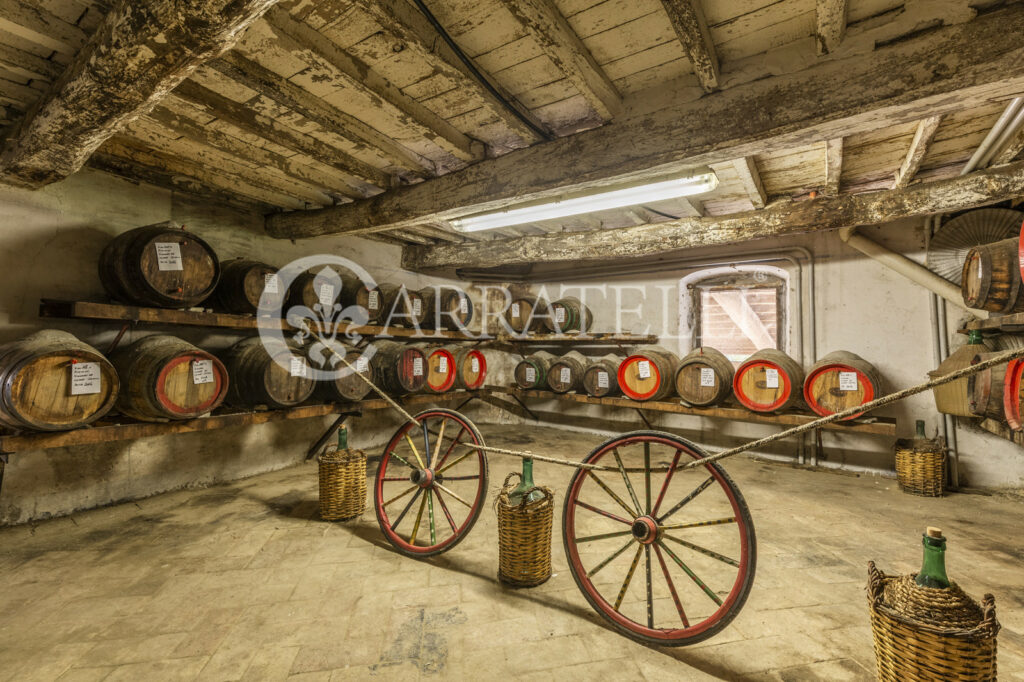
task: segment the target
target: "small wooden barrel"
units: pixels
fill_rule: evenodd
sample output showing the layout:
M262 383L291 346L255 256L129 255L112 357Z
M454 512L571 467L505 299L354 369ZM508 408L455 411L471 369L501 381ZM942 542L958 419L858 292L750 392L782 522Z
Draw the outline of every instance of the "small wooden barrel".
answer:
M543 316L548 315L549 305L546 300L535 297L525 296L513 300L505 312L505 319L511 329L517 333L540 332L545 330L545 320Z
M589 331L592 325L593 317L590 309L577 298L573 297L566 297L553 302L550 307L550 316L544 319L544 323L548 332L553 333L584 332Z
M116 406L122 414L143 421L164 421L196 418L219 407L224 400L229 386L227 370L221 361L212 355L179 338L168 335L152 335L114 351L110 357L121 381L121 389Z
M557 358L551 353L544 351L539 351L526 357L515 366L514 373L514 379L517 387L527 390L532 389L545 389L548 371Z
M622 359L612 353L600 358L592 359L589 363L584 372L582 383L584 389L588 395L595 397L615 396L621 393L617 378L618 367Z
M572 391L577 391L582 388L583 376L589 363L587 358L577 351L570 351L555 359L547 372L547 384L549 389L556 393L562 394Z
M276 269L264 263L240 258L222 263L222 275L214 294L214 299L220 309L234 314L256 314L262 303L264 307L271 305L283 299L284 292Z
M422 327L426 329L439 329L455 331L468 327L473 318L474 312L474 305L469 296L463 291L449 287L424 287L419 292L425 309Z
M487 372L487 362L484 353L476 348L463 346L459 346L449 348L454 357L456 370L456 387L465 390L475 390L483 388Z
M764 349L753 354L742 363L736 371L733 380L733 392L739 402L752 411L757 412L778 412L792 407L800 402L804 377L804 371L797 362L783 352L773 349Z
M1004 396L1004 386L1007 370L1007 365L998 365L968 377L968 394L970 408L975 415L984 418L989 418L1001 421L1005 421ZM993 357L996 353L982 353L974 356L971 363L973 365Z
M118 235L103 249L99 264L99 275L105 290L117 300L138 305L172 308L185 308L198 305L213 293L220 278L220 267L218 259L212 248L204 240L168 222L138 228Z
M317 305L333 308L334 304L343 305L343 298L344 284L340 276L332 276L321 274L324 268L314 271L309 271L302 273L295 278L289 287L287 298L288 306L302 306L314 311Z
M1018 252L1018 240L1016 237L972 248L967 254L963 270L961 285L963 298L966 305L972 308L1002 313L1020 312L1024 310L1024 297L1021 285L1021 273Z
M384 308L381 323L386 323L395 326L410 327L417 326L422 327L427 315L427 310L420 292L406 287L392 284L380 284L379 288L383 301Z
M681 359L675 378L676 391L680 398L687 403L694 406L703 407L721 404L731 395L734 370L732 362L721 352L711 347L697 347Z
M390 395L404 395L422 390L426 382L426 359L422 350L413 346L400 344L392 341L380 341L375 344L376 352L372 360L379 380L379 385Z
M668 397L673 393L679 360L677 356L665 349L655 347L641 350L629 356L619 364L618 381L624 395L634 400L644 401L659 400Z
M119 381L114 366L95 349L65 331L43 330L0 347L0 423L17 430L56 431L69 430L89 424L101 418L113 408L119 391Z
M456 384L458 364L454 354L450 349L442 347L432 347L425 344L420 344L416 346L422 350L426 359L426 380L424 386L424 390L429 393L444 393L453 389Z
M227 404L239 407L254 407L264 405L271 408L282 409L293 407L309 399L315 388L308 362L301 352L282 345L269 350L265 348L260 337L250 337L236 343L221 356L231 379L226 399Z
M1018 431L1024 429L1024 418L1022 418L1022 387L1024 387L1024 360L1016 359L1009 362L1004 376L1003 393L1003 399L1004 415L1007 423L1013 430Z
M373 365L368 358L363 357L363 352L335 341L332 347L337 353L343 353L351 368L339 361L335 364L332 360L328 366L339 375L333 379L317 381L313 394L319 399L328 402L355 402L361 400L370 394L374 390L360 376L364 377L375 383L377 378ZM314 361L311 366L317 366Z
M803 386L803 396L809 407L818 415L827 416L868 402L881 395L881 382L879 373L873 365L855 354L845 351L836 351L828 354L813 365L807 373ZM864 413L860 413L846 419L854 419Z

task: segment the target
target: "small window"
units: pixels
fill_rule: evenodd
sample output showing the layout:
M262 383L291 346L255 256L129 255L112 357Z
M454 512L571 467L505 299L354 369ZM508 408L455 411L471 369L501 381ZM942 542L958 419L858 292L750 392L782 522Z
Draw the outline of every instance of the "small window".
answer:
M694 342L695 346L710 346L722 352L734 363L739 363L758 350L769 348L779 348L782 343L784 282L780 278L759 272L709 278L690 285L693 296L693 308L696 320Z

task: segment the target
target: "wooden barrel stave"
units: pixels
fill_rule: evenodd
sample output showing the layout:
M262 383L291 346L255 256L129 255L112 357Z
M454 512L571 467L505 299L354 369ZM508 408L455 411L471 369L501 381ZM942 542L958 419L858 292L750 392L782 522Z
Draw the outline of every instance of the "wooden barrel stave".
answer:
M372 360L381 386L389 395L398 396L422 391L426 381L426 359L421 349L391 341L380 341L374 344L376 351Z
M296 406L309 399L315 388L315 381L311 378L309 365L301 351L277 343L268 350L260 337L250 337L235 344L221 356L231 380L225 402L233 406L250 408L262 405L278 409L284 409Z
M214 294L214 299L218 307L224 311L236 314L256 314L261 305L266 308L280 302L284 295L276 269L265 263L239 258L227 261L221 264L221 277Z
M582 388L583 375L589 363L586 357L577 351L570 351L556 358L547 372L547 385L551 391L561 394L578 391Z
M383 311L380 323L392 326L412 327L416 326L422 327L427 314L427 310L420 292L401 285L384 283L379 285L382 298Z
M426 378L423 389L426 393L444 393L453 389L457 382L457 363L452 349L423 343L414 345L424 353L426 364Z
M973 413L979 417L993 419L999 421L1006 421L1006 415L1004 401L1004 383L1006 379L1007 365L999 365L967 377L968 385L967 389L970 407ZM974 356L971 365L990 359L996 353L981 353Z
M807 371L803 386L803 394L805 402L818 415L827 416L870 401L881 395L881 381L879 373L873 365L854 353L843 351L835 351L824 356ZM853 419L862 415L858 414L847 419Z
M710 347L697 347L681 359L675 377L676 392L682 400L693 406L704 407L722 404L731 394L734 371L733 363L722 352Z
M1021 285L1021 272L1018 252L1019 246L1017 237L975 247L967 253L964 264L961 285L964 302L968 307L1001 313L1024 312L1024 292Z
M600 358L592 359L584 371L582 382L583 388L587 394L593 397L607 397L619 395L621 391L618 383L617 374L621 358L612 353Z
M453 354L456 370L456 379L455 384L457 388L465 390L476 390L484 387L488 368L486 357L479 348L464 346L456 346L448 348Z
M618 382L624 395L634 400L643 401L652 401L664 399L672 395L679 361L678 357L669 351L656 347L639 349L620 363L618 371Z
M764 349L753 354L743 362L735 372L733 382L733 392L739 402L753 412L780 412L799 404L801 400L804 375L802 367L793 359L781 351L773 349Z
M550 306L550 315L544 321L546 330L551 333L585 332L590 330L593 320L592 311L577 298L573 297L567 297L554 301Z
M324 369L339 374L335 378L325 379L317 381L314 390L315 397L326 402L356 402L368 396L374 390L359 375L375 383L377 379L373 365L360 351L335 340L330 346L337 353L342 354L351 367L349 367L342 362L331 359ZM318 360L310 357L310 366L318 366Z
M439 286L421 288L419 295L423 301L424 311L423 328L432 330L437 329L455 331L468 327L474 316L474 305L471 298L463 291L451 287Z
M534 389L542 389L547 387L547 374L551 366L556 360L556 356L546 351L539 351L526 357L517 364L514 370L514 379L517 387L525 390Z
M519 334L544 331L546 329L545 318L550 312L550 304L540 297L524 296L513 299L505 313L505 320L514 333Z

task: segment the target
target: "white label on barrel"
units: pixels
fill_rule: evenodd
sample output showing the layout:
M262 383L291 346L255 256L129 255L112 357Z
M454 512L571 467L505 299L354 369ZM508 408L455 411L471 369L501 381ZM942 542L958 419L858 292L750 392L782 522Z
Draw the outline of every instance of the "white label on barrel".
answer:
M413 359L413 376L423 376L423 358L418 357Z
M983 278L983 269L979 266L977 270L977 277L979 280Z
M479 358L474 356L470 358L471 362L471 373L480 373L480 363Z
M531 367L525 367L525 378L527 383L532 384L536 382L536 372L535 368Z
M779 388L779 370L775 368L765 368L765 380L767 388Z
M560 382L566 384L571 382L571 372L570 368L566 367L562 367L560 370Z
M179 243L174 242L168 243L155 243L157 258L158 271L183 271L183 264L181 252Z
M646 360L640 360L638 363L638 375L640 379L647 379L651 377L651 372L650 361Z
M96 394L101 392L101 376L100 365L97 363L76 363L71 365L71 395L83 395Z
M598 388L609 388L609 376L607 372L603 371L599 371L597 375L597 382Z
M460 314L468 314L469 310L469 303L467 298L463 296L460 299Z
M379 308L379 303L380 293L376 290L371 290L368 295L368 308L371 310L375 310Z
M700 368L700 387L714 387L716 384L714 369L710 368Z
M214 383L213 360L197 360L192 363L192 373L193 383L197 385L210 383Z
M857 372L839 372L839 389L842 391L856 391L858 388Z
M412 313L414 316L418 316L421 314L422 306L422 300L418 298L414 298L412 301Z
M511 304L510 309L510 316L516 319L520 318L520 306L518 302Z
M447 357L442 355L438 359L438 372L444 374L448 374L448 362Z
M318 297L319 303L323 306L332 306L334 302L334 296L335 292L333 284L324 283L319 286L318 293Z
M555 321L559 323L564 323L566 315L566 309L563 307L558 307L555 311Z
M369 366L369 360L364 356L360 356L356 361L355 367L357 373L362 373L368 370Z
M268 294L280 294L279 283L279 279L277 275L273 273L269 273L265 275L265 287L264 292Z
M305 360L302 358L292 357L290 360L290 375L293 377L298 377L305 378L307 375L307 366Z

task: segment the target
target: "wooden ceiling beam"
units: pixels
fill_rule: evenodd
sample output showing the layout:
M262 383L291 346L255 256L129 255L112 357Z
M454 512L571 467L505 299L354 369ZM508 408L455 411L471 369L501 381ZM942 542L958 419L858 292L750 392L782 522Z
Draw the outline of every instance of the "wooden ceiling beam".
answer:
M844 141L842 137L830 139L825 142L825 181L823 189L823 194L827 196L834 196L839 195L843 163Z
M90 41L77 54L62 75L9 136L0 155L0 181L35 189L64 178L81 168L93 152L132 121L143 115L206 61L233 46L243 31L278 0L218 0L210 3L197 0L144 0L120 2L103 20ZM0 3L5 11L25 4L19 1Z
M1024 150L1024 125L1015 132L1008 142L991 161L990 166L1000 166L1013 162Z
M765 207L767 203L767 197L755 160L751 155L733 160L732 165L738 175L751 203L755 209L760 209Z
M636 118L615 120L601 127L480 162L461 171L335 208L268 216L268 233L280 238L300 238L335 233L358 234L423 223L444 221L470 214L506 208L510 202L527 202L629 182L641 182L694 168L757 154L769 154L972 107L1024 92L1024 45L1016 38L1024 32L1024 5L1018 4L984 14L967 23L936 28L885 45L869 53L818 62L802 71L763 79L724 90L692 102L671 105Z
M816 7L816 26L815 35L818 56L834 52L839 46L845 33L847 22L847 15L849 0L817 0Z
M541 263L603 261L659 255L672 251L837 229L850 226L880 224L896 220L980 207L1024 195L1024 161L1014 164L975 172L965 176L902 188L861 194L849 194L788 203L776 203L764 209L713 218L688 218L654 224L582 233L560 233L501 241L407 249L403 253L403 268L416 271L461 268L478 268Z
M923 119L919 122L909 149L900 167L895 174L893 188L907 187L918 171L932 141L944 117L940 115Z
M704 90L709 92L719 88L719 62L715 46L706 22L701 5L701 0L662 0L662 4L668 15L677 36L685 49L697 78Z

